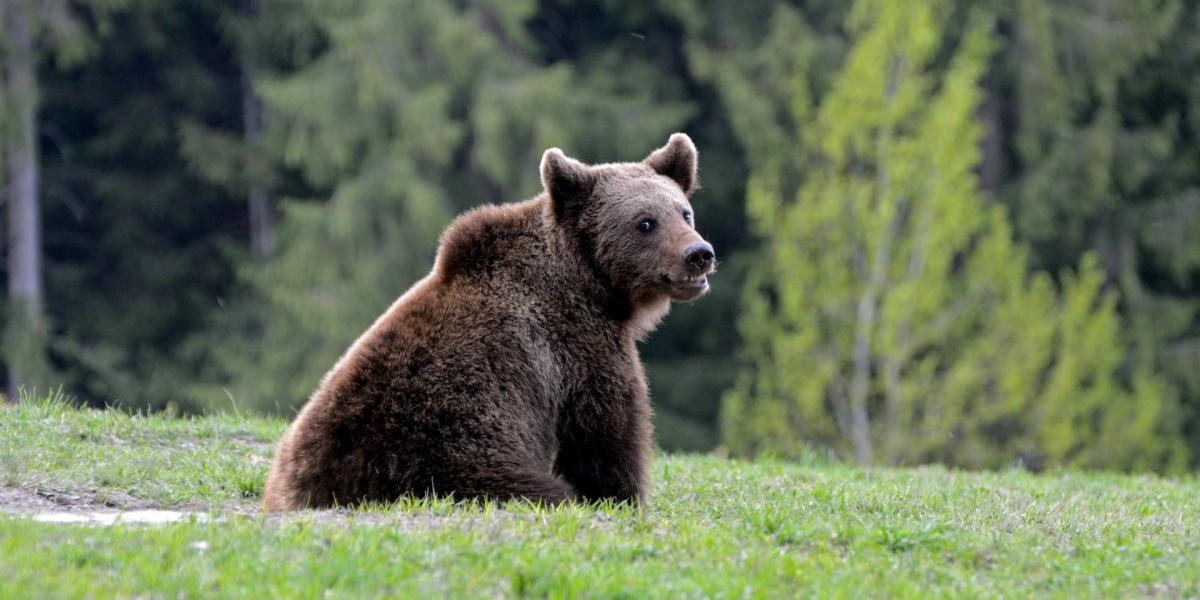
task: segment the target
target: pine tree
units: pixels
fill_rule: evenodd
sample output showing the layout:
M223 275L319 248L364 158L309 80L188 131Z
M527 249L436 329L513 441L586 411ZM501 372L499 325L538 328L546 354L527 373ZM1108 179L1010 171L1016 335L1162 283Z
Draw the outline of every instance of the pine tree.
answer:
M310 61L324 40L307 11L286 0L232 0L223 5L217 4L211 18L225 48L234 54L236 70L232 73L216 72L211 75L225 88L236 88L239 96L239 119L234 122L206 123L199 114L180 122L181 150L191 169L199 178L245 199L248 249L253 260L263 260L274 253L277 215L272 197L286 177L266 146L265 135L269 118L257 88L259 80L287 75Z
M222 33L221 22L237 2L175 3L128 1L102 21L86 59L52 69L43 62L41 85L42 150L47 306L53 326L48 353L57 374L53 382L79 401L97 406L114 405L137 409L199 410L181 391L181 384L192 381L213 359L187 343L214 313L225 313L234 294L233 268L245 253L246 221L245 194L198 175L184 146L185 123L241 124L236 58Z
M58 67L78 63L88 56L94 48L93 32L87 25L92 21L103 25L106 14L123 3L118 0L97 1L80 8L62 0L4 0L0 5L0 55L3 59L3 84L0 88L0 158L4 158L4 187L8 210L8 301L3 339L4 361L8 368L7 394L16 399L19 387L50 385L46 348L49 340L49 327L45 314L42 231L38 112L40 101L38 71L43 59L50 58Z
M1027 274L1027 252L1016 244L1002 209L984 202L977 188L980 129L974 118L980 103L979 81L989 54L988 23L977 18L943 66L951 6L944 2L857 1L846 23L855 44L816 107L810 78L802 73L790 79L791 127L782 132L793 151L764 159L752 175L748 202L752 223L765 244L745 297L741 322L748 368L725 402L723 417L725 439L735 453L801 455L810 444L836 448L861 464L909 464L932 461L971 467L995 467L1019 461L1034 467L1058 465L1117 468L1178 468L1181 444L1158 381L1140 372L1129 386L1121 378L1123 344L1112 297L1104 293L1094 259L1085 258L1072 274L1064 274L1061 293L1046 274ZM1113 435L1119 422L1128 424L1122 436Z

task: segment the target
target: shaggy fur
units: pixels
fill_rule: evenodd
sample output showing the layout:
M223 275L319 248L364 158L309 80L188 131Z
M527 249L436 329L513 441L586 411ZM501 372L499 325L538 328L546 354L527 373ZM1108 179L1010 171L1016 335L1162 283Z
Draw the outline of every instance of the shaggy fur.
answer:
M678 134L642 162L587 166L552 148L545 152L540 170L545 193L522 203L478 208L457 218L444 233L433 271L395 302L333 367L282 438L263 495L268 511L394 500L402 495L452 494L457 498L527 499L554 504L568 499L636 501L644 497L652 434L648 389L635 344L668 312L670 300L689 301L704 294L715 260L691 222L688 197L698 186L696 149L687 135Z

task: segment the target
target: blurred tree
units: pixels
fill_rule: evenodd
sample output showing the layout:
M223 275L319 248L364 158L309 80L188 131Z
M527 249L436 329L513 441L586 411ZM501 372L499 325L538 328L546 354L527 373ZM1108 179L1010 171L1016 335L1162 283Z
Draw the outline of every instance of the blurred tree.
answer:
M666 3L687 32L682 44L695 96L699 98L706 137L698 137L704 189L696 203L700 229L716 246L721 262L711 295L691 306L676 308L662 330L652 337L646 352L647 365L654 387L660 440L687 439L688 443L673 447L703 451L718 445L719 397L734 385L738 374L736 325L740 312L739 300L748 274L759 267L745 209L747 169L766 159L790 153L788 128L792 125L790 91L800 66L820 87L844 54L844 44L837 32L848 5L837 0L805 2L797 6L775 0L750 0L736 3L696 3L684 1Z
M252 257L260 260L272 255L275 244L277 214L270 195L285 175L263 143L268 117L256 87L258 79L284 76L308 63L323 48L324 38L309 14L288 0L239 0L218 8L214 24L223 44L230 51L237 72L216 77L235 77L220 82L224 87L237 89L240 99L240 117L237 121L205 122L202 115L187 116L180 123L181 151L198 177L245 199L248 228L248 248Z
M1112 297L1104 294L1094 260L1083 259L1074 275L1065 274L1060 294L1047 276L1026 274L1027 254L1017 246L1001 209L983 204L976 189L981 131L974 119L980 103L979 81L988 57L987 25L977 18L951 55L945 45L950 3L858 1L846 22L855 44L818 104L812 101L822 81L803 67L813 62L814 44L793 46L794 66L779 79L788 114L774 139L779 148L754 162L748 200L753 227L765 240L760 265L751 275L741 319L748 369L723 406L725 439L738 454L801 454L811 442L845 451L861 464L906 464L934 461L969 467L997 467L1019 460L1035 468L1054 465L1114 468L1179 468L1183 456L1181 442L1159 382L1139 370L1128 387L1121 382L1122 344ZM797 27L784 9L776 27Z
M4 335L4 361L8 370L7 390L10 397L18 398L17 387L51 384L45 350L48 339L48 327L44 313L42 226L40 199L39 129L37 119L39 106L38 65L47 57L60 67L82 61L94 48L92 21L102 28L105 13L121 5L120 0L96 0L81 6L62 0L3 0L0 4L0 53L3 57L3 87L0 91L0 156L5 159L5 193L8 206L8 302Z
M0 6L4 22L4 106L10 114L4 137L4 155L6 159L6 198L8 205L8 277L9 301L5 339L5 361L8 367L8 396L17 399L19 386L45 382L43 294L41 256L41 223L38 193L37 133L35 119L37 108L35 34L38 18L31 3L19 0L7 0Z
M149 0L130 0L106 22L110 32L88 60L57 71L43 71L43 148L48 311L55 319L50 355L70 393L91 404L161 409L172 405L185 410L198 410L201 406L181 404L180 382L192 380L210 359L183 352L182 346L233 293L233 270L247 238L244 196L197 175L184 148L185 123L210 125L241 122L238 64L221 29L222 17L236 9L236 3L166 3Z

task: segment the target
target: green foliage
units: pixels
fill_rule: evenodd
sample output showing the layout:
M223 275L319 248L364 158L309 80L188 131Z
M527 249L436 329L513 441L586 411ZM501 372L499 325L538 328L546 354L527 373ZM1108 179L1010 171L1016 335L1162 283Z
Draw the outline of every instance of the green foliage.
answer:
M49 385L53 371L47 357L47 346L54 342L45 314L41 248L38 139L42 133L36 120L42 94L36 75L38 64L46 62L62 70L79 63L94 53L98 39L108 28L110 14L124 6L124 0L98 0L80 5L62 0L13 0L0 5L0 61L4 64L0 77L0 162L5 179L0 187L8 194L4 200L9 217L19 222L8 224L9 303L0 309L5 319L0 356L4 362L9 392L16 393L15 386Z
M190 171L179 136L180 122L217 123L239 121L238 87L229 87L230 56L210 50L219 46L218 6L132 1L105 21L107 31L88 58L61 71L43 66L43 211L51 359L68 391L89 404L198 410L199 405L182 403L175 391L180 382L195 379L209 359L181 353L181 343L205 325L210 311L219 310L231 293L229 282L241 233L237 227L243 203Z
M974 117L983 91L977 86L989 55L988 21L975 19L943 68L939 67L949 9L948 3L857 2L847 21L856 42L820 103L811 108L804 76L795 77L790 99L795 127L785 131L794 150L766 159L752 173L748 206L757 233L763 237L762 266L751 275L741 321L748 369L723 406L724 435L734 452L798 454L805 439L840 449L861 463L914 464L932 461L968 467L997 467L1019 461L1037 468L1066 465L1095 468L1179 468L1184 454L1159 382L1139 371L1133 387L1122 383L1123 344L1113 298L1101 292L1103 280L1094 259L1085 258L1074 275L1065 274L1060 293L1046 275L1027 275L1027 253L1015 244L1002 210L985 203L975 188L981 130Z

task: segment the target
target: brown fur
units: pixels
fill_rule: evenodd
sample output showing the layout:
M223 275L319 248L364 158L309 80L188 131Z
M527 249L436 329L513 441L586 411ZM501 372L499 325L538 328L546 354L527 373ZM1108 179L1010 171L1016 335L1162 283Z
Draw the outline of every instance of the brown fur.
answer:
M635 501L643 497L652 438L648 389L635 345L667 312L670 300L691 301L708 289L684 286L682 277L711 272L712 264L689 264L681 257L685 249L703 241L682 213L691 210L686 196L697 188L695 148L685 134L673 134L669 143L642 162L586 166L551 148L544 154L541 171L545 192L532 200L501 206L484 206L460 216L444 233L433 271L401 297L350 348L328 374L282 438L263 495L269 511L393 500L403 495L452 494L458 498L524 499L553 503L569 499ZM639 231L639 223L650 217L659 225L650 233Z

